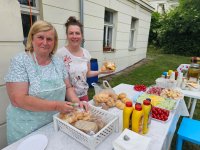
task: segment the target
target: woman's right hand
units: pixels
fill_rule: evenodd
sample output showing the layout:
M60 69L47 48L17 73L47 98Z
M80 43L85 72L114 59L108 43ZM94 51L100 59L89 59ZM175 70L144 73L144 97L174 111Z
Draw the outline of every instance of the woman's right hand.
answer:
M74 111L74 108L71 104L73 103L69 102L58 102L57 100L56 105L56 106L55 110L61 112L62 113L66 113Z

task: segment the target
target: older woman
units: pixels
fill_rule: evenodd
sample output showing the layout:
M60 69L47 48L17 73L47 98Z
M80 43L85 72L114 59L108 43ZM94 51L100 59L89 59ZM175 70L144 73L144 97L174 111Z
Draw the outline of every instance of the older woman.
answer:
M88 101L88 97L87 93L88 89L88 85L86 81L87 77L91 77L96 76L100 74L107 74L112 72L114 71L103 71L105 72L99 71L91 71L90 66L90 62L91 56L87 50L81 47L81 43L83 39L83 26L76 18L71 16L72 17L69 17L66 23L65 22L67 41L68 39L68 44L60 49L55 53L59 56L64 60L66 67L69 73L71 83L75 89L76 94L77 94L81 101Z
M73 102L80 102L74 91L69 81L67 72L64 64L62 60L58 58L53 55L57 48L58 37L55 29L50 23L43 21L37 21L32 26L29 33L25 52L22 52L16 56L12 59L9 71L5 78L7 90L11 103L7 109L7 139L9 144L21 138L39 128L52 121L52 115L58 111L64 113L74 110L70 102L65 102L65 96Z

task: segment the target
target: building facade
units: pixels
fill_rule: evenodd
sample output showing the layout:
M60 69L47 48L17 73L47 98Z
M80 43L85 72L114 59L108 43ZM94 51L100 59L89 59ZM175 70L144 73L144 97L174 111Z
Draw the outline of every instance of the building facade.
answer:
M132 65L146 57L151 16L153 9L149 4L141 0L66 0L4 0L0 0L0 16L1 20L0 29L0 49L2 53L0 56L0 98L1 102L0 109L0 148L6 147L6 108L9 102L9 99L6 92L5 83L3 79L8 69L11 58L19 52L25 49L24 45L31 23L37 20L44 20L53 24L58 32L59 39L59 43L58 47L63 47L66 43L66 37L64 24L69 16L74 16L80 20L81 20L84 26L84 48L88 49L93 58L98 59L98 65L101 66L104 60L110 60L116 63L117 71L123 70L127 67Z
M153 8L154 6L155 11L162 14L165 13L166 13L173 9L179 5L179 0L146 0Z

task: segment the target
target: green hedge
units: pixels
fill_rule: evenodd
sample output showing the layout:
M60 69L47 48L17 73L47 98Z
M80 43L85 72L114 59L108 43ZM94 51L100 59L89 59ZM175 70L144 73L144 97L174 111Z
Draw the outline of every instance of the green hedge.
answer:
M179 7L178 7L166 14L160 15L162 14L154 13L152 15L151 25L150 32L149 43L154 45L163 49L164 53L175 54L189 56L200 56L200 0L181 0L180 3Z

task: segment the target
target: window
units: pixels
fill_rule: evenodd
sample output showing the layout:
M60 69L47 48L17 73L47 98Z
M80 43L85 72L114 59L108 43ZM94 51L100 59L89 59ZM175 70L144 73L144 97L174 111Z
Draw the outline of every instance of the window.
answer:
M114 51L113 47L112 49L113 31L114 26L113 22L114 20L113 16L113 12L111 12L107 10L105 10L104 23L104 30L103 45L103 51Z
M39 18L39 4L38 0L30 0L30 7L29 4L29 0L18 0L19 4L20 2L21 15L22 21L23 31L24 39L24 43L25 45L28 34L29 31L31 26L31 19L33 24L36 20L40 19ZM31 10L30 8L31 5Z
M130 30L129 43L129 50L135 50L136 46L135 42L136 44L136 27L137 19L133 18L132 17Z

